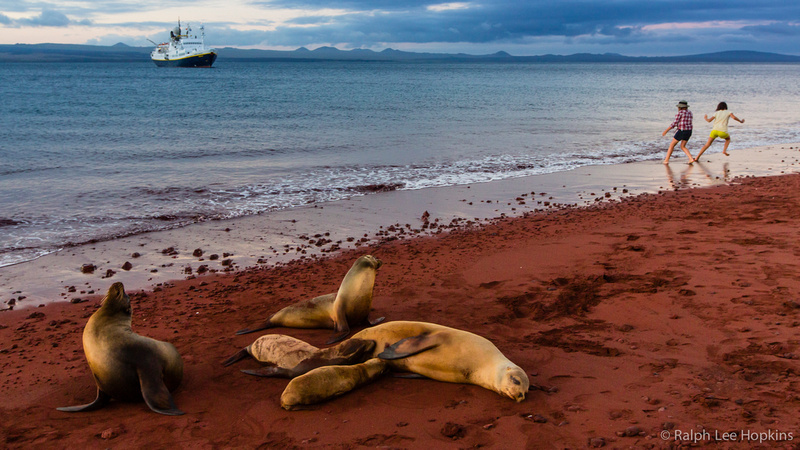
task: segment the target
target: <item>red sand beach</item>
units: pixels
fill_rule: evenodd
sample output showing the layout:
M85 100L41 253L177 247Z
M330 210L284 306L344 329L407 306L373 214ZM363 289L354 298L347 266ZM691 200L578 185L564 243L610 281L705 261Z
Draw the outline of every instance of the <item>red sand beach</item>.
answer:
M174 343L184 358L185 378L173 398L186 415L174 418L153 413L143 404L114 403L99 411L75 414L56 411L56 407L93 401L96 388L81 349L81 333L86 320L98 306L99 295L81 303L58 302L0 313L0 382L2 386L0 442L4 447L99 448L274 448L314 447L455 448L565 448L606 447L663 448L686 442L725 448L743 448L742 436L765 448L800 448L800 347L800 267L800 174L740 179L728 185L641 195L595 206L529 214L438 235L378 243L338 253L334 257L204 276L166 283L152 290L131 292L134 332ZM259 334L235 336L234 332L299 299L335 291L354 258L369 252L385 262L377 276L372 315L394 320L424 320L464 329L489 338L507 357L525 369L535 387L520 404L478 387L388 376L344 396L303 411L283 411L278 400L288 380L251 377L238 370L258 367L253 360L223 368L221 361L254 340ZM322 347L331 331L274 329ZM99 294L118 278L95 284Z

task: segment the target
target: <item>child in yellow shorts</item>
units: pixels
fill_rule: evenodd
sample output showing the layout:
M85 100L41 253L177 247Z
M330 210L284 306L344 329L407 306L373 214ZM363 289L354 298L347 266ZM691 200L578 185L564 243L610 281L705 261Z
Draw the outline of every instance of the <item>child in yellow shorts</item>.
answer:
M730 143L730 136L728 133L728 122L730 117L741 123L744 123L744 119L737 118L734 114L727 110L727 106L726 102L720 102L714 115L710 117L704 114L704 119L708 122L714 121L714 125L707 142L701 149L697 155L693 160L693 162L699 161L700 157L716 138L721 138L725 140L724 148L722 153L728 157L727 149Z

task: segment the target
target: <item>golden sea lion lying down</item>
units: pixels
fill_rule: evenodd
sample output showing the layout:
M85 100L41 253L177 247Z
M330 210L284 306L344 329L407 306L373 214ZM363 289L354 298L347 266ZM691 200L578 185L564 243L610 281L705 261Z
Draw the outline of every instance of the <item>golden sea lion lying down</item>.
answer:
M387 369L402 372L409 372L439 381L474 384L496 392L518 402L523 400L530 386L527 374L518 366L506 358L489 340L469 332L426 322L396 321L365 329L354 335L353 339L372 341L376 343L373 355L377 358L347 369L336 366L319 367L303 375L304 379L288 386L282 397L282 406L288 409L325 400L371 381L379 376Z

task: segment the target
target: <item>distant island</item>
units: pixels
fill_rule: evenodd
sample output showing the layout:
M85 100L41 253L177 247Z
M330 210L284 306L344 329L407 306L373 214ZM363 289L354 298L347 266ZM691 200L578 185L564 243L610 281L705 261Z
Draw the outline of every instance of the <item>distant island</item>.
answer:
M312 50L302 47L292 51L261 50L226 47L217 49L220 61L360 61L481 62L586 63L593 62L616 63L633 63L637 62L658 63L692 62L707 63L800 63L800 56L751 51L729 51L681 56L637 57L611 53L598 54L582 53L567 55L514 56L504 52L482 55L409 52L391 49L378 52L366 49L342 50L332 47L322 47ZM79 45L67 44L24 44L0 45L0 62L141 62L150 60L151 47L134 47L119 43L112 46Z

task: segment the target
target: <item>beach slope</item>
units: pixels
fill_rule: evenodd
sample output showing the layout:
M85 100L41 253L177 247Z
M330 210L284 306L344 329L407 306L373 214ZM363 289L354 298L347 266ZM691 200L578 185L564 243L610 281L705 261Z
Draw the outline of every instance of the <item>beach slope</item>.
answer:
M184 357L185 379L173 397L186 416L168 417L152 413L144 404L113 403L100 411L78 414L59 413L55 407L92 401L96 389L81 349L81 333L87 319L98 306L99 296L82 303L55 303L0 313L0 385L2 389L0 440L4 447L137 448L266 448L323 447L460 448L482 446L501 448L663 447L680 442L710 443L717 438L724 448L739 446L742 432L764 445L797 448L800 431L798 382L800 306L800 246L800 175L740 179L728 185L641 195L592 207L527 214L441 235L385 242L324 259L174 281L147 292L131 292L134 331L175 345ZM376 279L372 314L392 320L424 320L464 329L489 338L507 357L523 368L536 388L519 404L480 387L387 377L337 399L301 411L285 412L278 402L287 380L251 377L238 371L258 367L252 359L227 368L220 363L257 337L233 332L295 301L334 291L354 259L369 252L385 262ZM322 347L330 333L326 330L275 329Z

